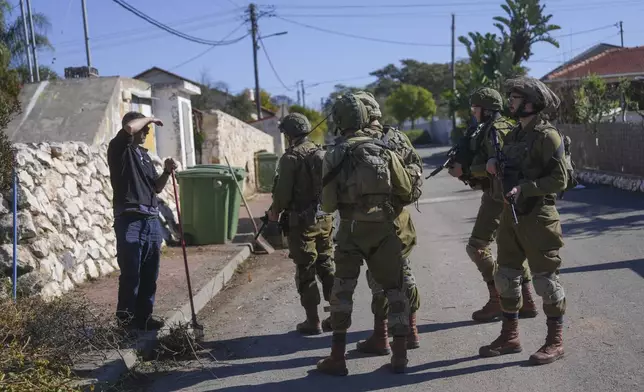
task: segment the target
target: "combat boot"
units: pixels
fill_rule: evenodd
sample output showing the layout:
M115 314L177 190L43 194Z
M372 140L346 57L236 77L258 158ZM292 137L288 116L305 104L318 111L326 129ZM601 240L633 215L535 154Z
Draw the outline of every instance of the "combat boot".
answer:
M367 340L358 342L357 345L357 351L367 354L380 355L389 355L391 351L388 338L387 324L387 320L374 317L374 330L371 336Z
M409 318L410 332L407 338L407 349L415 349L420 347L419 340L416 318L416 312L411 313Z
M493 321L500 317L502 313L500 302L499 295L493 282L487 283L489 294L489 298L488 302L484 305L482 309L475 311L472 315L472 319L479 322L488 322Z
M392 344L392 350L391 365L393 373L405 373L407 366L408 362L407 355L407 336L394 336Z
M564 356L563 339L563 322L556 320L547 320L547 324L548 330L545 344L535 353L530 356L529 363L535 365L549 364L563 357Z
M321 334L322 330L319 319L317 306L311 306L305 308L307 318L304 322L297 324L297 331L304 335L314 335Z
M522 307L519 311L519 318L535 318L538 313L537 308L530 289L530 282L526 282L522 284L522 293L523 303Z
M500 336L489 345L481 347L479 350L479 355L483 357L494 357L506 354L519 353L523 350L522 349L519 338L518 323L518 318L511 319L503 316L502 323L502 328Z
M321 360L317 364L317 369L321 372L329 375L342 376L348 375L348 369L346 366L345 352L346 348L346 333L340 334L333 333L332 339L331 356Z

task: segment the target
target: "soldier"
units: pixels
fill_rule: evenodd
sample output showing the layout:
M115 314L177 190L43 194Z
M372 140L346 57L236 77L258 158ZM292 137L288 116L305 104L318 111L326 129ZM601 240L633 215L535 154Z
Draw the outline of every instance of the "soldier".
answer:
M468 179L469 184L483 191L480 206L471 235L466 246L466 253L478 268L488 289L489 299L482 309L473 312L472 319L481 322L487 322L495 320L501 317L501 307L499 301L499 296L494 284L494 275L496 264L490 247L496 236L504 203L502 188L500 182L486 172L486 164L489 159L496 156L496 149L493 142L492 132L496 132L499 148L502 147L503 139L514 125L499 113L503 108L503 100L498 91L490 88L481 88L473 93L470 98L472 113L480 125L470 138L470 151L473 156L471 166L464 168L457 161L449 170L449 174L460 179L464 174ZM523 318L534 318L538 314L530 289L531 276L529 268L524 268L521 287L523 299L523 305L519 312L519 316Z
M345 139L328 151L324 159L322 206L323 210L330 213L338 210L341 218L335 251L336 273L330 301L331 321L333 331L331 356L318 362L317 368L324 373L335 375L348 375L345 358L346 333L351 324L354 292L364 259L374 279L382 286L389 305L388 318L388 332L393 336L391 365L394 372L403 373L408 363L406 342L409 331L409 302L403 291L402 269L404 262L402 255L403 245L395 231L394 222L402 210L398 202L408 203L412 195L412 185L410 177L399 158L380 141L369 136L362 130L369 122L367 109L355 95L347 94L337 100L332 108L333 121Z
M318 306L321 300L316 278L316 274L322 284L323 299L329 301L334 278L334 265L332 257L332 240L333 216L320 210L320 203L322 176L322 167L325 151L310 140L308 135L311 131L310 121L303 115L296 112L284 117L279 126L280 131L286 134L290 146L280 159L278 169L278 174L274 182L273 193L273 202L268 212L269 221L277 221L280 213L287 215L285 221L288 227L282 228L287 232L289 255L296 265L295 281L302 305L306 313L306 320L297 325L297 330L304 335L313 335L331 330L330 319L324 320L321 325L318 313Z
M362 131L374 138L380 139L396 153L411 177L415 192L412 202L418 200L422 183L422 161L416 152L405 134L394 128L381 125L379 121L382 116L379 105L371 93L360 91L355 94L367 108L369 119L369 125ZM404 263L403 268L403 277L404 291L410 303L410 333L407 339L407 349L413 349L420 347L416 319L416 313L420 306L420 299L414 276L410 266L409 256L416 243L416 232L409 212L404 207L394 222L397 234L402 242ZM373 278L371 272L368 268L366 274L368 285L372 292L372 299L371 308L374 315L374 333L365 341L358 342L356 350L367 354L386 355L390 354L390 348L387 330L387 323L388 303L382 287Z
M548 122L545 115L557 108L560 102L559 98L541 82L533 78L522 77L506 81L505 87L509 94L509 108L514 117L518 118L519 124L506 136L503 151L503 163L494 158L488 160L487 171L494 175L502 167L504 194L509 203L514 203L518 224L514 222L512 211L507 203L502 213L497 240L498 247L497 270L495 274L495 284L500 296L503 313L501 335L489 345L480 348L479 353L483 358L521 352L518 327L518 312L522 305L521 278L525 268L523 263L526 258L533 275L534 290L543 300L543 310L547 317L547 336L544 345L530 357L530 364L546 364L563 357L563 317L566 307L566 300L563 287L559 280L559 269L562 263L558 250L564 245L559 215L555 203L557 193L566 189L569 179L564 153L563 138L558 130Z

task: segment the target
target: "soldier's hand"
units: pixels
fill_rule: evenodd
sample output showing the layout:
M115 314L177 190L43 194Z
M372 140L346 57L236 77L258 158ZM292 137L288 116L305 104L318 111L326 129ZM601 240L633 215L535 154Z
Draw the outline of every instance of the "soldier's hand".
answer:
M178 166L175 161L171 158L167 158L164 162L164 170L169 173L170 173L178 168Z
M486 171L492 175L495 175L496 177L497 171L497 162L495 158L490 158L492 159L489 159L486 165Z
M269 221L275 222L279 221L279 213L271 209L270 208L267 212L268 217Z
M457 178L462 176L463 174L463 172L462 167L460 163L455 163L448 169L448 173L452 176Z
M521 191L521 187L519 186L515 186L506 194L506 198L508 198L508 199L512 198L515 200L517 200L520 195Z

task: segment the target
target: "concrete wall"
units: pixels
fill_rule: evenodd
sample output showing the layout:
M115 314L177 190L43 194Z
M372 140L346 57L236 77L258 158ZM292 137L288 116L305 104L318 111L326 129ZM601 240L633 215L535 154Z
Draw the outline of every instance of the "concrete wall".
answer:
M204 114L203 121L204 142L202 146L202 164L226 164L225 157L227 157L233 167L243 167L248 173L245 183L244 190L245 195L255 193L257 188L255 171L254 154L262 150L273 152L275 143L273 137L253 127L238 119L220 111L216 111L212 114Z
M268 118L253 122L254 123L249 124L274 138L274 153L280 156L285 152L286 146L286 140L284 135L279 130L278 125L280 120L277 116L273 116Z
M644 129L641 124L615 123L613 124L599 124L596 136L592 131L592 126L564 124L558 124L559 128L563 133L571 138L571 151L575 164L580 168L644 177L644 155L641 150L644 145Z

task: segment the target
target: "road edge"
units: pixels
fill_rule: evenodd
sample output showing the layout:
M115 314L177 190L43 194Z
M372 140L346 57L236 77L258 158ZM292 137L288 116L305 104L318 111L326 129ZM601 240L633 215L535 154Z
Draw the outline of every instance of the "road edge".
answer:
M142 334L133 348L109 351L103 354L105 358L103 365L96 370L98 377L83 379L75 382L73 386L84 390L97 392L117 381L128 371L135 367L139 362L140 358L149 356L157 346L159 338L169 333L170 327L179 323L184 323L191 320L190 302L188 300L177 310L167 312L164 316L166 325L159 331ZM193 296L194 307L197 314L218 294L233 277L238 267L246 262L252 253L252 245L248 243L238 244L241 249L232 257L228 263Z

